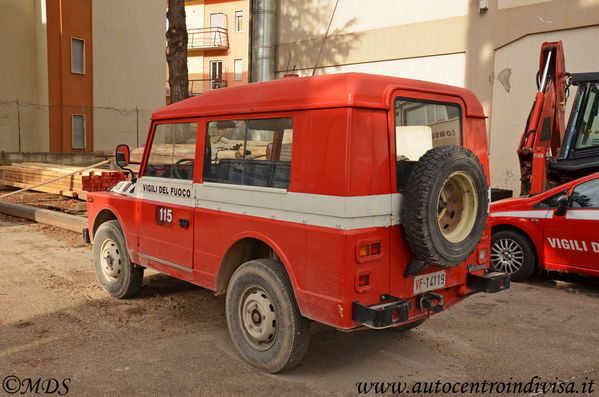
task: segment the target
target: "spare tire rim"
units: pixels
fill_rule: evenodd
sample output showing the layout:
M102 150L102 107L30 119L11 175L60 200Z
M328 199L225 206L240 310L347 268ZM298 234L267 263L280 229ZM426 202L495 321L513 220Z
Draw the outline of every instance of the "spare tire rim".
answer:
M273 344L277 335L277 328L278 322L275 307L269 294L262 288L258 286L251 286L242 293L240 308L240 316L245 338L254 349L262 351L269 349Z
M447 240L452 243L459 243L465 240L474 228L478 211L478 200L475 185L473 179L466 173L462 171L457 171L448 176L444 182L438 196L437 205L437 215L438 225L443 236Z
M524 263L524 252L520 244L509 238L503 238L497 240L492 244L490 257L491 263L491 267L496 270L509 273L514 273L522 267Z
M121 276L123 258L122 253L118 248L115 242L111 239L107 238L102 243L100 250L100 263L102 272L107 279L112 282L115 282L119 280Z

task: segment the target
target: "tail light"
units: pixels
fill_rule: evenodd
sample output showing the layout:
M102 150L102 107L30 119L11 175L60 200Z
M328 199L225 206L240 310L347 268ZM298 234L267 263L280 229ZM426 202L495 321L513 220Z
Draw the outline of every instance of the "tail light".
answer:
M368 292L370 289L370 271L367 269L361 269L356 273L355 278L355 288L356 292L361 293Z
M356 261L360 263L373 260L380 258L382 250L381 241L377 239L375 240L363 240L358 242L356 248Z

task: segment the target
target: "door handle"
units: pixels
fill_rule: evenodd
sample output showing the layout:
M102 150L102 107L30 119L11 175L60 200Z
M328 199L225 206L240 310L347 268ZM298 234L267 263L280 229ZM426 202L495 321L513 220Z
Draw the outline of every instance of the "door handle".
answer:
M189 226L189 220L184 218L180 218L179 221L179 225L184 228L188 228Z

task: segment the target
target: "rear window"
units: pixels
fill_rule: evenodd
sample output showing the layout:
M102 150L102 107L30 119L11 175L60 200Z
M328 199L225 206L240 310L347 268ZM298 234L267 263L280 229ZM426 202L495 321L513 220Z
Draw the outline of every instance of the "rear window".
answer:
M462 145L461 107L457 104L439 103L402 98L396 98L394 102L396 138L396 154L408 160L415 161L429 149L443 145Z
M212 121L207 124L204 176L203 180L209 182L279 188L288 188L290 183L292 145L293 139L293 120L289 118L275 118L271 119L235 120Z
M462 146L462 127L461 108L458 104L426 101L397 97L394 103L395 134L396 150L396 165L397 187L401 191L405 186L411 168L419 158L432 148L444 145Z

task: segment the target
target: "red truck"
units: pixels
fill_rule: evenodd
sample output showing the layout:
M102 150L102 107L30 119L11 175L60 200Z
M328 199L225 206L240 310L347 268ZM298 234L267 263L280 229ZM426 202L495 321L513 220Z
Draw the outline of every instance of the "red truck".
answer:
M118 184L111 191L88 194L89 229L83 235L93 241L95 270L100 283L115 298L131 297L140 289L144 268L148 267L226 295L226 317L232 341L245 361L269 373L279 372L297 365L308 349L310 319L346 330L362 327L408 329L478 291L496 292L510 287L508 274L489 271L490 230L487 219L489 201L488 158L484 113L476 97L467 89L398 78L353 73L303 78L291 78L217 90L159 109L154 113L138 177ZM124 168L129 162L129 147L119 144L116 161Z

